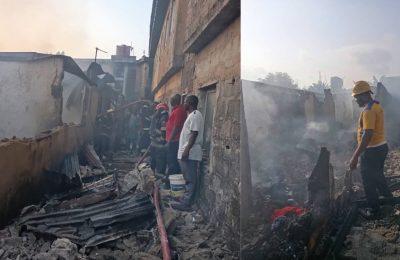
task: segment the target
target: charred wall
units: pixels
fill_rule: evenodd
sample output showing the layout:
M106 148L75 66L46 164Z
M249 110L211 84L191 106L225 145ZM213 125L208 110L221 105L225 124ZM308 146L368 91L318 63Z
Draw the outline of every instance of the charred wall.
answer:
M34 137L26 138L3 139L0 143L0 168L2 169L0 179L0 225L6 224L12 217L16 215L21 208L32 203L36 202L42 198L44 194L62 185L54 176L57 172L62 162L66 155L76 152L83 145L91 139L96 117L98 101L98 92L93 86L89 86L86 81L85 86L80 90L82 93L79 103L82 109L80 115L81 123L57 126L52 126ZM29 80L31 87L36 85L35 79L42 77L45 73L40 75L40 70L37 76L35 73ZM52 80L45 84L39 86L45 90L52 87ZM44 114L38 110L34 117L43 118ZM57 107L57 113L61 118L62 110L62 106ZM15 117L12 123L18 125L20 122ZM48 71L54 71L53 68L59 68L54 64ZM25 126L28 128L31 127L35 129L35 124ZM39 102L40 98L36 100L31 101L31 103ZM62 68L58 73L63 74ZM21 106L27 105L22 102ZM40 63L36 66L42 67Z
M2 123L0 129L0 137L5 137L10 138L14 136L19 137L32 137L44 130L50 129L61 124L61 114L62 96L57 92L57 88L61 89L60 85L63 75L63 60L58 58L52 58L33 62L27 61L26 62L0 61L0 119Z
M264 189L282 181L294 187L293 192L302 202L305 198L305 190L296 190L306 179L309 173L307 166L315 157L321 145L331 139L332 132L336 130L335 107L331 93L327 91L324 98L317 98L314 93L308 92L303 90L278 87L256 82L243 81L243 103L248 135L249 154L251 169L251 175L246 175L252 180L245 180ZM296 165L301 168L296 170Z

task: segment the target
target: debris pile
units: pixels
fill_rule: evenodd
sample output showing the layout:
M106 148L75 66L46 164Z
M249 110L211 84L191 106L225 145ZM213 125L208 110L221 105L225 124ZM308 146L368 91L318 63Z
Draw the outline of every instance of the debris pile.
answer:
M400 197L400 150L396 149L398 150L393 150L389 152L388 156L385 162L385 174L388 184L389 187L392 192L393 196L398 197Z
M21 211L21 216L11 225L0 231L1 246L0 259L131 259L160 259L160 251L158 233L155 226L154 206L151 199L148 187L153 184L151 177L151 170L145 165L131 171L126 171L125 161L121 167L110 169L113 164L106 163L106 168L97 160L96 166L90 165L80 167L92 172L96 169L101 169L102 173L113 172L113 174L100 179L89 176L82 178L83 184L81 188L55 195L40 205L32 205L25 208ZM117 163L121 161L117 153L116 158Z
M239 259L239 252L234 252L229 249L224 238L215 226L207 221L198 211L194 210L190 212L183 212L174 210L170 205L174 202L168 191L162 190L163 219L166 228L171 249L174 255L180 257L177 259Z
M400 249L400 205L395 205L394 207L388 206L383 207L383 218L378 220L367 220L359 216L346 239L344 245L345 246L341 254L345 257L356 259L399 259Z
M12 224L0 231L0 259L126 259L161 259L162 253L158 228L155 224L154 206L150 195L153 191L154 183L158 182L155 177L147 162L137 165L138 158L132 158L128 151L119 151L101 159L101 164L93 165L94 161L84 166L80 165L81 174L85 170L82 187L67 192L54 195L39 205L32 205L23 209L19 218ZM199 211L185 212L176 211L171 206L177 198L172 197L169 190L161 190L161 207L164 224L167 232L172 259L238 259L239 252L232 252L228 247L225 240L217 228L208 222Z
M297 176L297 180L306 180L305 184L296 184L304 186L308 194L296 197L297 199L306 196L307 200L297 202L291 198L291 187L283 183L278 183L263 191L258 188L254 189L254 200L256 204L267 190L268 194L264 206L260 205L256 206L258 212L252 215L250 221L250 226L245 230L243 238L242 257L246 259L302 259L315 256L318 260L329 252L334 240L340 238L341 234L338 230L346 217L346 210L338 210L337 205L348 207L349 196L335 196L335 179L333 173L333 168L330 162L330 151L322 147L317 162L312 171L305 173L302 177ZM260 220L264 220L264 224L256 225ZM307 162L307 157L311 160L310 156L306 156L303 162ZM260 207L266 209L261 211Z
M128 236L93 247L83 247L71 242L68 238L56 239L39 235L32 232L20 232L17 226L10 226L0 231L0 259L91 259L149 259L160 260L160 248L157 233L154 229L137 231Z
M347 237L344 243L344 248L340 254L346 257L360 259L398 259L400 252L400 206L398 198L400 194L400 151L397 149L390 151L385 162L385 175L394 198L388 202L389 205L383 206L378 220L368 220L359 215L358 216Z
M385 167L386 169L385 174L387 177L396 176L400 177L400 150L391 150L393 151L389 151L387 158L385 162Z
M265 225L257 230L253 230L255 232L264 234L260 237L256 237L242 249L242 257L245 259L304 259L307 255L307 244L311 233L310 229L312 222L312 216L310 212L306 212L299 214L291 213L278 217L269 225Z
M89 206L63 210L48 211L45 213L32 214L24 217L20 220L21 229L24 230L46 235L51 235L60 238L67 238L76 244L81 246L92 247L130 234L139 230L147 229L154 225L154 219L153 206L147 194L140 193L105 201Z

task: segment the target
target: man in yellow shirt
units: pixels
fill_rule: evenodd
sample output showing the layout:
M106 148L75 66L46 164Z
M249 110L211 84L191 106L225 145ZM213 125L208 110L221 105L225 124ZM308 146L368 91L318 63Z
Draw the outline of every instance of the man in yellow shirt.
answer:
M358 145L350 161L350 169L353 170L357 168L358 158L361 157L360 165L362 178L365 192L369 206L372 210L366 213L373 218L379 211L379 195L387 197L393 197L388 187L384 174L384 164L388 151L388 147L385 140L384 129L384 113L382 108L378 101L374 100L370 94L373 94L368 83L364 81L357 81L354 86L352 94L359 106L363 108L358 121L357 137Z

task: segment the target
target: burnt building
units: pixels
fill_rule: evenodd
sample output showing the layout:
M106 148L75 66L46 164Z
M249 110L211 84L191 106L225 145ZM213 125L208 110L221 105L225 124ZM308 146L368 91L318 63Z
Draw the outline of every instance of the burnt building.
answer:
M88 78L71 57L60 55L52 55L29 52L14 52L12 53L0 53L0 89L4 92L1 96L1 110L0 117L3 123L0 128L0 155L0 166L3 171L0 181L0 226L5 224L25 206L39 201L43 198L43 194L62 189L64 184L58 181L63 174L68 178L77 172L61 173L60 166L66 159L76 155L76 153L80 148L89 143L93 134L99 97L99 93L94 83Z
M220 226L222 231L230 241L232 247L238 246L239 240L239 191L240 179L239 175L240 139L240 0L171 0L153 0L150 30L149 56L151 89L155 101L168 101L171 95L178 93L183 95L196 94L199 98L199 109L203 114L205 120L204 139L204 155L201 178L200 207L203 213Z

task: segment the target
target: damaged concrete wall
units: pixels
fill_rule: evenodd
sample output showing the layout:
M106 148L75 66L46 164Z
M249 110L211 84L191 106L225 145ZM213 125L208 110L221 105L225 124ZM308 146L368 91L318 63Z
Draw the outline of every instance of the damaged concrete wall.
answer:
M65 123L81 124L83 115L83 105L84 95L86 88L90 86L86 81L76 76L69 73L65 72L64 79L62 83L63 89L63 101L62 118L62 122Z
M91 139L96 118L98 99L98 91L93 87L85 87L82 91L82 118L81 125L65 125L56 127L52 126L46 129L47 131L32 138L23 139L3 140L0 143L0 168L2 169L0 181L0 226L5 224L11 217L15 216L22 207L38 201L42 198L43 194L50 191L61 187L62 183L57 183L58 178L54 178L65 156L72 153L77 152L79 148ZM42 75L47 75L48 72L43 72L39 70L37 75L33 74L30 79L33 83L36 78L42 79ZM54 65L47 68L55 75L56 68L60 68L57 61ZM57 113L61 118L61 106L57 109ZM40 118L46 118L43 114L39 113ZM13 123L19 121L14 118ZM31 101L35 104L39 101ZM62 70L56 72L61 74ZM41 101L41 96L37 98ZM33 123L33 128L37 125ZM30 129L30 125L25 126ZM53 61L52 58L47 61Z
M63 60L59 58L50 58L48 59L24 62L0 61L0 121L2 122L0 128L0 137L32 137L44 130L53 128L61 123L61 90L60 85L63 75Z

